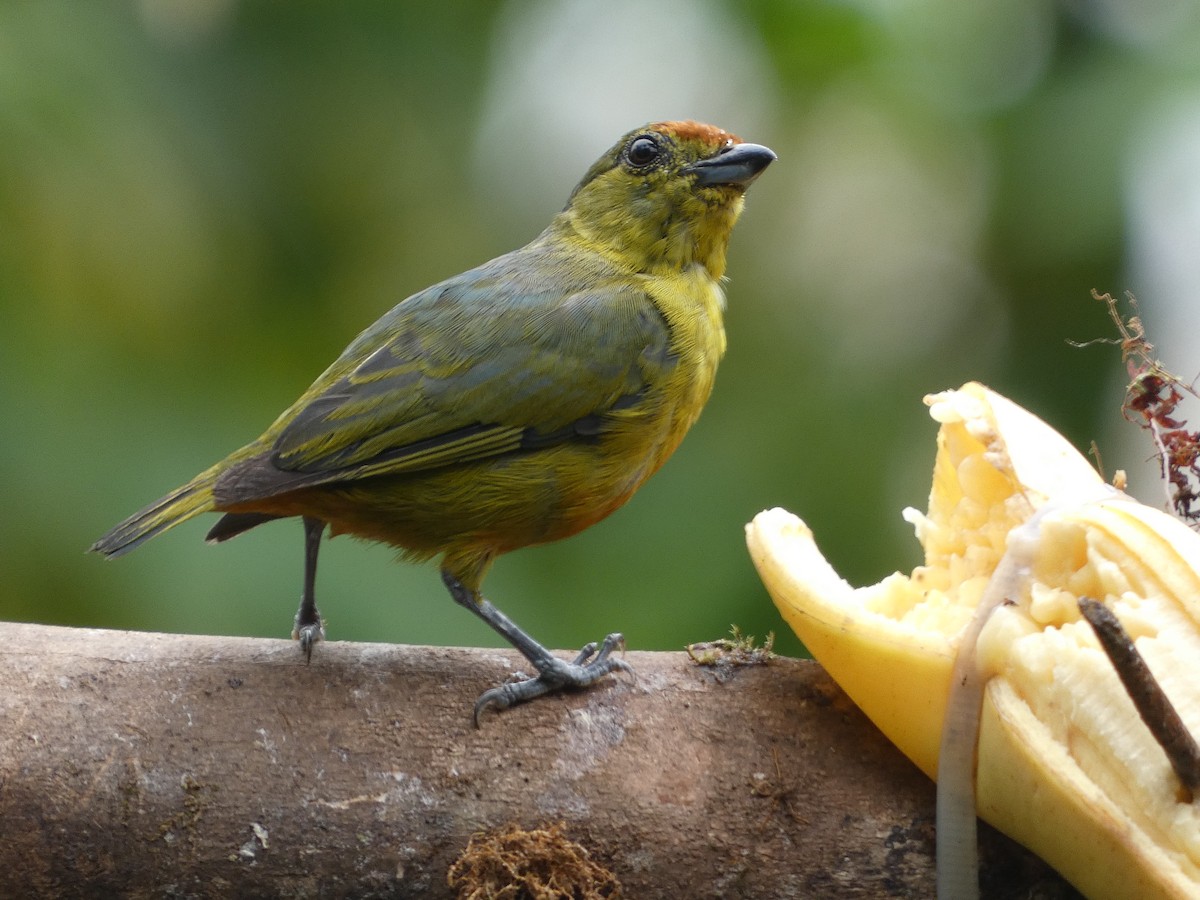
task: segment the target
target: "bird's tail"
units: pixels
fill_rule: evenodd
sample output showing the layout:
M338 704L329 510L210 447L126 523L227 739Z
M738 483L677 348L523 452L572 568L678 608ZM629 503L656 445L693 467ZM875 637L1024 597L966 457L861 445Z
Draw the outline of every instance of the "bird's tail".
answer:
M92 545L88 550L113 558L133 550L144 542L173 527L197 515L214 509L213 486L222 468L219 464L198 475L190 481L121 522Z

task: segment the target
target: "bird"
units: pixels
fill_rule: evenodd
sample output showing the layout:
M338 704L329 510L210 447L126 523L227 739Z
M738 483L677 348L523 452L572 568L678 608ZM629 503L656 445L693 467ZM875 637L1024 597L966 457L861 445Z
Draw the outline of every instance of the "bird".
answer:
M591 166L547 228L527 245L413 294L369 326L263 434L111 529L88 549L115 558L202 512L223 513L205 539L220 543L273 519L300 517L304 528L304 584L292 631L307 659L326 631L314 597L318 551L326 530L393 546L412 562L440 557L440 575L453 600L482 619L526 658L537 675L516 675L478 697L473 718L567 688L586 688L612 672L633 670L618 654L625 642L620 632L586 645L571 662L552 654L484 597L480 586L496 559L507 552L572 536L618 510L676 449L709 398L726 343L723 321L727 245L749 185L777 158L774 152L712 125L682 119L648 124L626 134Z

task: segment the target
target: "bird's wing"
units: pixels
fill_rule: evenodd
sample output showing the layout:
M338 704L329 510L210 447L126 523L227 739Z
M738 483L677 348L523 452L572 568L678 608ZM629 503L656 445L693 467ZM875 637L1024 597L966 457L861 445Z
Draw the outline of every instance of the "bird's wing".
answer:
M407 299L363 334L277 424L269 461L276 473L300 476L249 491L261 497L304 484L413 472L566 441L592 439L609 425L610 414L633 407L646 388L674 364L667 323L644 291L634 285L552 269L538 284L522 273L521 261L505 257Z

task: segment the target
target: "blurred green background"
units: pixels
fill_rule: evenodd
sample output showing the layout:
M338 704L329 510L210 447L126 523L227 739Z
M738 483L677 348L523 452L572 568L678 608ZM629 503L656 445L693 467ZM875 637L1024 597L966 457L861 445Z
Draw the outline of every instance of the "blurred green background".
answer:
M490 598L545 642L564 649L621 629L634 649L669 648L722 635L733 622L752 633L785 630L744 552L742 525L761 509L781 504L806 518L834 565L856 584L914 565L919 551L899 509L926 501L935 432L921 395L979 379L1043 415L1082 447L1098 439L1109 468L1139 464L1150 448L1120 437L1121 364L1113 347L1071 348L1065 341L1113 334L1090 290L1134 291L1185 376L1200 356L1183 338L1200 333L1193 288L1200 280L1200 19L1195 2L852 0L837 2L242 3L226 0L0 4L0 618L88 626L273 636L288 634L301 580L301 524L278 522L217 548L200 540L213 520L194 521L111 565L82 551L108 527L259 433L362 328L407 294L528 241L547 223L589 164L623 132L648 120L697 117L773 147L780 159L753 188L731 248L727 353L710 406L679 452L624 510L575 539L502 558L486 585ZM333 639L496 645L495 637L450 602L432 566L396 565L389 550L343 538L325 545L317 593ZM783 652L801 652L794 637L780 635Z

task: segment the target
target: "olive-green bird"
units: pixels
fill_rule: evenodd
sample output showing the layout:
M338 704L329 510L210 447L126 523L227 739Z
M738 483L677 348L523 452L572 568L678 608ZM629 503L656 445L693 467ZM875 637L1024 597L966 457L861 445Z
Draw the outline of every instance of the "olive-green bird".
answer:
M748 185L776 158L773 152L710 125L678 120L649 125L625 136L590 168L548 228L528 245L406 298L356 338L314 384L258 438L117 526L90 548L112 558L205 511L224 512L207 539L217 543L275 518L301 516L305 527L305 577L294 633L307 657L324 632L313 594L318 550L323 530L383 541L416 561L441 555L441 576L455 601L478 615L526 657L539 674L485 691L475 705L475 722L487 707L500 709L566 687L583 687L628 664L610 654L624 643L620 633L586 646L572 663L556 658L482 597L480 585L495 559L503 553L573 535L617 510L672 453L705 405L725 346L722 288L727 245Z

